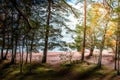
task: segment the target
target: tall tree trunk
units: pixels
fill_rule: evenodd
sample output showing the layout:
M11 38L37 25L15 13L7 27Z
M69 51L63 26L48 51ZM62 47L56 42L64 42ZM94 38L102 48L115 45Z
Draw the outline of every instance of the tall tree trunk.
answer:
M28 61L28 56L29 52L28 51L28 46L27 49L26 58L25 62L27 65Z
M81 60L84 61L85 48L86 38L86 0L84 0L84 31L83 44L82 53Z
M13 32L12 33L11 35L12 37L11 38L12 53L11 53L11 64L13 64L14 63L14 39L13 39L14 37L13 37ZM13 30L12 30L13 31Z
M115 64L114 69L117 70L117 59L118 53L117 55L118 51L117 53L118 50L117 48L118 46L118 38L116 34L116 44L115 57Z
M119 76L120 72L120 27L119 25L118 28L119 26L118 31L119 29L118 34L117 38L118 36L118 41L117 50L117 61L118 59L117 63L118 61L117 66L117 73ZM120 23L118 24L120 25Z
M4 53L3 50L4 52L5 42L5 26L3 27L2 38L2 42L1 55L1 60L3 60Z
M98 65L97 63L98 68L101 68L102 54L104 47L105 40L107 29L107 24L109 23L106 23L105 27L104 34L102 38L102 40L100 48L100 54L98 60Z
M27 64L28 62L28 53L29 55L28 46L28 41L26 37L26 53L27 51L25 63Z
M5 37L6 31L5 33L6 26L6 22L7 18L6 20L7 15L6 12L4 17L5 17L3 20L2 33L2 42L1 55L1 60L5 59L4 58L4 53L5 43L5 39L6 41Z
M18 15L18 17L17 21L16 21L18 25L17 25L15 29L16 29L15 38L15 46L14 59L14 63L16 63L16 59L17 51L18 43L19 31L18 33L19 27L18 29L19 25L20 15Z
M17 48L18 37L16 37L15 42L15 48L14 59L14 63L16 63L16 60Z
M33 47L34 37L32 37L31 43L30 48L31 46L30 51L30 72L32 72L32 53ZM34 32L32 36L36 35L35 34L35 32Z
M43 53L42 63L46 63L47 59L47 54L48 48L48 44L49 32L49 27L50 21L51 9L51 4L52 0L48 0L48 13L46 25L45 40L45 46L44 44L45 47Z
M22 66L23 66L23 62L24 56L24 39L22 45L22 50L21 61Z
M118 61L117 66L117 73L119 76L120 72L120 59L119 61L120 57L120 53L119 52L120 50L118 49L117 54L118 54L117 57ZM118 48L119 48L120 46L118 44Z
M20 72L22 75L23 70L22 72L22 64L23 66L22 61L22 57L21 46L19 42L19 48L20 60Z
M118 38L117 45L117 53L118 57L117 60L118 58L117 70L117 74L120 74L120 11L118 14L118 20L117 33L117 40ZM120 1L118 0L118 9L120 7L119 3Z
M23 73L23 65L24 53L24 39L22 45L23 46L19 45L20 46L21 46L20 48L19 46L20 58L20 73Z
M8 39L8 44L7 49L5 54L4 59L7 59L7 55L10 47L10 40L9 42L10 36L8 31L8 37L7 41Z
M117 67L118 65L117 72L119 75L120 73L120 29L119 27L118 39L118 43L117 47L118 45L117 50L117 55L118 57L117 58L118 62Z
M11 64L14 64L14 27L13 29L14 23L14 19L13 18L14 18L13 14L14 16L13 11L12 9L12 23L11 34L11 41L12 51L11 60Z

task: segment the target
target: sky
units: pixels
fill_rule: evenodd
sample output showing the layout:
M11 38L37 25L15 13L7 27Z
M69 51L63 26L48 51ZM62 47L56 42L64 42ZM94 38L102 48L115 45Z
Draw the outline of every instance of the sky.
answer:
M75 0L70 0L71 3L75 3L77 1Z
M74 3L78 0L69 0L69 2ZM103 0L93 0L91 1L101 2Z
M72 13L69 17L69 18L71 22L69 22L67 23L69 27L69 28L74 29L75 29L76 24L80 23L79 22L78 19L75 18L73 14ZM84 5L83 4L79 4L75 5L75 4L77 0L68 0L68 4L72 5L73 7L79 10L81 11L79 12L83 12L83 8L82 10L83 7L80 7ZM64 38L61 39L64 41L68 41L66 42L70 43L75 41L71 38L72 35L76 35L74 34L69 34L71 33L66 34L64 30L62 34L63 36L64 34ZM55 51L59 51L57 47L56 49L52 50ZM95 1L102 1L100 0L92 0ZM79 20L81 21L82 20L83 21L83 17L81 17L82 19Z

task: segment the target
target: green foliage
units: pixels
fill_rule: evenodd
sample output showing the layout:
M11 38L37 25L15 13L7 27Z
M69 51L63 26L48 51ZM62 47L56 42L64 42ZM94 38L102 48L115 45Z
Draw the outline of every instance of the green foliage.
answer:
M70 44L70 48L76 48L78 52L79 51L80 51L82 47L83 35L83 28L84 30L83 26L77 25L76 26L76 30L74 31L76 35L73 39L74 39L74 43Z

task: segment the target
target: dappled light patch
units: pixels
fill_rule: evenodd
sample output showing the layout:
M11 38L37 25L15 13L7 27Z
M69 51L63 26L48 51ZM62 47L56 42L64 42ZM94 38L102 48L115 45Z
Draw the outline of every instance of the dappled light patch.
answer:
M18 70L16 70L10 73L11 75L18 74L21 72Z
M75 61L71 63L67 62L69 63L63 63L55 68L55 65L43 64L34 64L33 62L32 67L33 68L31 73L30 74L28 67L29 69L29 64L24 64L23 71L23 73L22 74L18 73L20 72L19 70L19 66L18 64L14 65L13 64L1 70L0 75L1 78L5 80L35 80L33 79L40 80L119 80L119 76L117 76L115 71L108 67L102 66L102 68L100 69L95 65L97 64L93 64L86 62Z
M49 68L40 67L36 69L37 71L44 72L49 72L53 71L53 70Z

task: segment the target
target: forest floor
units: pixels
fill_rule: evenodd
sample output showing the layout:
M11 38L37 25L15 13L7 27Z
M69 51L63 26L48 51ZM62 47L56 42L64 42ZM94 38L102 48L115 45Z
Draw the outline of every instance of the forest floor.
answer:
M29 70L29 66L31 65L27 64L24 64L23 67L23 72L24 73L20 74L19 66L20 68L19 64L17 64L11 65L8 60L7 60L0 62L0 80L120 80L120 76L117 75L116 71L113 70L113 68L106 66L102 66L101 70L100 68L99 70L97 66L96 65L96 64L86 62L74 61L71 63L65 62L67 63L63 63L59 65L56 64L56 65L45 64L35 63L32 64L32 71L30 74Z

